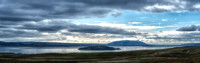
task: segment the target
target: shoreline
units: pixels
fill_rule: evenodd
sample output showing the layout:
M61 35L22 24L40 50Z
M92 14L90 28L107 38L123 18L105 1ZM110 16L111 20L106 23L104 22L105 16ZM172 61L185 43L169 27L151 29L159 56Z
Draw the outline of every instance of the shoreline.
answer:
M37 47L21 47L17 48L17 47L14 49L12 50L24 50L20 52L20 51L15 52L15 51L5 52L1 51L3 52L0 52L1 55L1 53L4 54L8 53L11 54L47 54L54 53L61 54L76 53L96 53L111 52L124 52L133 51L148 50L158 50L163 49L176 48L174 47L161 47L163 48L155 47L149 48L145 46L109 46L111 47L120 48L120 50L79 50L80 47L73 47L67 48L69 47L60 47L62 48L58 47L54 48L56 47L45 47L41 48ZM35 50L31 52L30 51L28 52L25 51L28 50ZM50 52L46 51L41 51L44 50L45 50L48 49L49 51ZM74 50L76 50L72 52L70 48ZM56 49L61 51L58 51L56 52L55 48ZM12 48L14 47L9 47ZM34 52L37 51L39 52ZM4 50L3 48L2 50ZM9 51L9 49L7 50ZM55 52L52 52L53 51ZM32 53L33 52L35 53Z

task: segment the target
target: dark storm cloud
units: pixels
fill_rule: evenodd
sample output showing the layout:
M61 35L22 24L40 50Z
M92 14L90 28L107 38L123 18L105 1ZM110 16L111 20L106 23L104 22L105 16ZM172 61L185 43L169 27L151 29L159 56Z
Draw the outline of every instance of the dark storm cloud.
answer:
M23 29L36 30L42 32L56 32L63 29L67 29L73 27L77 26L76 25L69 22L63 21L41 21L37 22L33 22L25 23L22 25L23 26L18 28Z
M34 37L41 36L41 34L39 33L31 32L20 30L0 30L0 38L7 38L20 37Z
M7 28L7 26L1 25L0 24L0 28Z
M0 25L4 26L13 25L21 24L23 22L19 22L7 21L0 21Z
M39 19L28 18L20 17L0 17L0 21L38 21Z
M200 26L194 25L190 25L192 26L188 26L177 29L177 31L200 31Z
M102 17L106 14L112 11L109 9L102 8L96 7L92 7L87 5L83 3L76 2L72 2L69 0L61 0L57 1L53 0L34 0L29 1L25 0L14 0L16 1L10 0L3 0L0 9L0 21L39 21L41 19L65 18L76 18L93 17ZM48 1L48 4L43 4L46 3L47 3Z
M177 1L169 0L13 0L1 0L0 3L0 21L37 21L45 19L62 18L79 18L98 17L103 17L114 10L126 10L141 11L158 13L165 12L171 12L190 11L200 12L199 8L198 8L193 7L200 2L199 0L175 0ZM49 4L44 4L47 3ZM154 6L157 5L159 6ZM158 7L161 6L163 7ZM115 16L117 15L112 15Z
M123 29L114 28L108 27L97 26L91 25L76 25L75 27L67 29L69 30L67 31L74 32L87 33L102 33L115 34L129 35L136 35L136 33L134 32L130 32L126 31Z
M129 32L122 29L107 27L97 26L93 25L89 25L79 24L81 25L74 24L70 22L64 21L41 21L39 22L31 23L27 23L23 24L23 26L18 28L22 29L37 30L41 32L56 32L64 29L69 31L70 32L88 33L102 33L115 34L130 35L134 35L137 33L133 32Z

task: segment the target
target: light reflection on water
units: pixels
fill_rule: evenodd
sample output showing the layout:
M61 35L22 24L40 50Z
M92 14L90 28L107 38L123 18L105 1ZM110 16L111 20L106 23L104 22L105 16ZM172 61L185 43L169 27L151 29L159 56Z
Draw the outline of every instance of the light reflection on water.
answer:
M96 51L80 50L77 49L81 47L0 47L0 53L14 53L29 54L33 54L48 53L73 53L86 52L84 53L91 52L113 52L126 51L141 50L150 50L159 49L174 48L172 47L151 47L135 46L111 46L114 47L122 49L120 50L112 50Z

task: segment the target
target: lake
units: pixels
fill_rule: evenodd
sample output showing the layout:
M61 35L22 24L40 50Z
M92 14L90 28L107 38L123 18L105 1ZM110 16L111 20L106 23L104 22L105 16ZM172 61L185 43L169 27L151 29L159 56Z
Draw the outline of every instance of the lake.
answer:
M120 50L110 50L96 51L80 50L77 49L81 47L0 47L0 53L13 53L28 54L34 54L49 53L82 53L97 52L114 52L127 51L142 50L152 50L159 49L174 48L172 47L151 47L135 46L111 46L114 47L122 49Z

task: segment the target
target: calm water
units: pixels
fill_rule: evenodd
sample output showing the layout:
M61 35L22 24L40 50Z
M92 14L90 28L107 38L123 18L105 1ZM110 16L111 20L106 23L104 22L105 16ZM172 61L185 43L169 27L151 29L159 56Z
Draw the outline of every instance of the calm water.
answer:
M0 47L0 53L14 53L29 54L33 54L48 53L73 53L86 52L84 53L91 52L113 52L126 51L141 50L150 50L159 49L174 48L172 47L150 47L134 46L112 46L114 47L122 49L120 50L110 50L104 51L106 50L102 51L91 51L79 50L77 49L81 47Z

